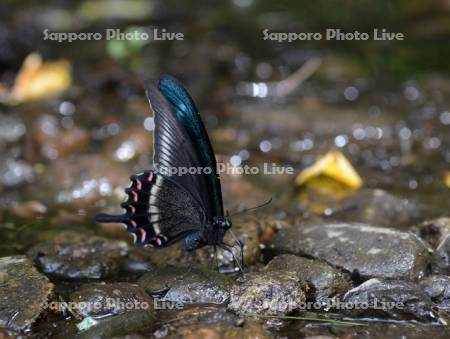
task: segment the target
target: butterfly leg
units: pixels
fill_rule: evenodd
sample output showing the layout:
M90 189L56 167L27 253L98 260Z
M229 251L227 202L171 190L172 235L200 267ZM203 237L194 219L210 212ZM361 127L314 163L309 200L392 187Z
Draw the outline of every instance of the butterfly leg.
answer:
M237 258L236 257L232 249L233 247L227 244L223 243L222 242L219 246L218 244L219 248L220 248L230 253L233 259L233 260L237 266L239 271L243 272L243 268L241 264Z
M241 263L242 267L244 267L244 243L239 239L237 237L232 231L231 228L229 231L232 236L234 239L236 244L239 246Z
M219 271L219 265L217 251L217 245L213 245L213 256L211 262L211 269L217 269L215 270Z

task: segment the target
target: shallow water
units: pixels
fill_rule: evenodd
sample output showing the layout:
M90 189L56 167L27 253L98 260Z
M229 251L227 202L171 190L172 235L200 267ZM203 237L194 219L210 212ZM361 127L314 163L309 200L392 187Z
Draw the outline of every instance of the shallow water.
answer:
M414 63L422 51L408 43L403 48L415 58L405 58L405 64L416 69L401 75L395 73L377 74L393 67L379 50L370 58L370 47L348 45L349 59L342 55L343 45L327 51L319 44L278 46L261 41L257 17L262 23L270 19L269 3L262 1L253 9L246 12L238 1L215 8L205 3L201 13L192 15L187 4L173 10L163 2L137 2L133 18L125 18L85 1L80 6L70 3L60 5L8 4L11 15L1 14L2 48L0 52L1 83L11 84L25 56L36 49L47 59L66 59L72 64L73 86L61 95L13 106L0 105L0 255L24 254L32 246L44 240L55 240L63 230L74 230L131 242L127 233L118 228L95 224L94 215L99 212L120 212L119 204L125 197L122 188L129 185L128 176L151 167L153 122L143 88L143 79L157 79L161 73L171 73L181 78L197 102L219 161L240 166L256 166L261 171L256 175L222 175L225 207L232 212L257 205L273 196L273 204L261 212L262 219L276 218L288 222L297 218L303 221L328 220L365 221L367 216L357 215L346 200L356 193L338 184L325 180L301 189L295 186L295 175L333 147L343 152L361 175L366 190L381 189L409 204L398 213L378 210L380 225L405 230L422 220L438 216L448 216L449 202L445 176L449 174L450 152L450 84L444 67L441 74ZM319 335L359 337L403 336L418 338L443 336L448 333L438 326L413 322L397 323L371 322L367 328L354 328L300 321L263 324L277 336ZM133 47L101 41L66 43L49 42L42 39L42 29L49 26L53 30L102 30L112 25L125 29L138 25L150 26L155 24L186 32L190 39L180 43L158 42ZM279 95L280 79L285 79L307 61L315 58L322 63L318 69L288 95ZM80 285L53 278L56 285L56 294L65 297ZM294 168L294 174L261 174L264 164ZM65 321L63 316L49 316L49 325L67 323L62 333L73 331L74 318ZM106 281L136 281L137 276L119 273ZM250 269L255 270L267 262L270 255L261 257ZM48 331L47 325L41 323L33 336L39 337ZM293 18L305 18L294 3ZM397 46L391 53L401 61L402 53ZM409 13L398 13L398 21L405 22ZM158 320L162 323L173 318L169 312ZM225 24L228 18L236 18L235 27ZM321 23L331 19L325 13Z

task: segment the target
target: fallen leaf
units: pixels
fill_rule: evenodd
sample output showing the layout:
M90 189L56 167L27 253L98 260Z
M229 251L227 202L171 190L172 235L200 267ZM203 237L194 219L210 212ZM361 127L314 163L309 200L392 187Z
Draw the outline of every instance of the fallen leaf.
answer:
M361 187L363 183L362 179L348 160L339 150L331 150L325 155L321 157L312 165L304 170L297 176L296 181L297 185L302 185L311 179L321 175L327 176L352 188L357 189Z
M8 91L4 85L0 85L0 101L11 105L33 100L39 99L53 95L65 90L70 86L72 81L69 62L62 60L47 62L43 62L41 56L35 52L26 57L20 70L17 75L12 89Z
M448 172L447 173L445 177L445 183L448 188L450 188L450 171Z

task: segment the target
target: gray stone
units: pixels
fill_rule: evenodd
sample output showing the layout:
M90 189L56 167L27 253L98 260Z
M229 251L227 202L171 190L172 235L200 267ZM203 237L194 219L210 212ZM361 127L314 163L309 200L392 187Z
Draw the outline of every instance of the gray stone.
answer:
M433 275L421 281L420 285L427 294L428 294L439 309L448 310L450 309L450 277L445 275Z
M300 257L290 254L286 254L275 257L266 267L267 270L282 270L295 272L299 278L305 281L313 287L314 301L320 302L326 302L327 299L344 294L347 291L351 288L350 280L348 276L324 262L317 260Z
M127 312L121 314L96 321L94 325L86 329L81 331L73 337L80 339L83 338L89 339L94 338L109 338L127 335L144 331L149 331L153 329L156 319L152 312L147 310L135 310Z
M23 256L0 257L0 305L0 326L10 328L16 331L22 331L30 327L35 320L48 308L48 301L53 292L54 286L44 275L37 271L30 260Z
M146 290L150 294L156 298L158 298L158 302L171 302L185 304L195 304L199 303L212 304L222 304L229 300L229 292L232 282L228 276L219 273L215 271L204 268L199 268L180 266L167 266L158 268L153 271L146 274L139 279L138 284Z
M228 305L228 309L239 314L248 313L279 315L284 315L300 308L306 299L305 293L309 289L306 283L300 280L295 272L281 271L268 271L266 272L257 272L247 273L237 279L235 284L232 289L230 302Z
M196 250L194 254L182 251L180 245L176 244L165 248L146 248L141 250L133 251L137 256L150 258L147 261L159 266L168 264L173 265L203 265L210 266L214 259L213 248L208 246ZM260 244L260 238L262 234L262 226L261 221L254 217L248 216L240 216L233 220L233 232L238 239L243 242L244 246L243 250L244 262L248 265L252 265L258 262L261 253ZM234 268L236 264L230 252L217 248L217 261L220 267L229 269ZM233 245L232 251L237 258L240 258L240 254L239 247L234 244L235 240L228 231L224 238L224 242ZM137 252L147 252L143 255Z
M434 214L428 207L420 204L412 199L396 196L380 189L368 190L370 189L363 189L348 197L343 203L344 206L349 206L348 210L344 208L344 212L336 214L336 218L340 221L353 222L358 222L383 226L387 227L406 228L415 223L419 222Z
M340 223L332 224L299 226L283 229L274 237L272 247L276 253L291 253L316 258L325 261L335 267L341 268L351 273L356 280L377 277L396 279L417 279L423 276L431 257L427 248L421 240L411 234L384 227L378 227L356 223L352 224Z
M70 295L71 309L81 317L102 318L115 315L134 310L147 310L151 311L153 308L153 299L139 286L123 282L107 284L97 283L83 285L79 290Z
M117 261L127 255L128 249L128 245L122 241L111 240L103 237L79 235L66 240L52 241L45 241L34 246L27 252L27 256L34 261L45 274L60 278L69 280L86 279L99 279L111 276L118 272L119 266Z
M429 320L438 319L432 310L433 305L430 297L417 285L411 282L394 280L384 280L374 278L349 291L344 295L343 302L354 305L353 312L359 315L380 316L388 316L392 318L401 318L407 316L412 316L421 320ZM367 305L370 307L363 309L362 307L358 308L357 305Z

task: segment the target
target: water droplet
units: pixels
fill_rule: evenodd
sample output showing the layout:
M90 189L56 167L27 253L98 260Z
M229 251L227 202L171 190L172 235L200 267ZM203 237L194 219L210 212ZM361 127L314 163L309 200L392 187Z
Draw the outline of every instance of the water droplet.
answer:
M358 127L354 129L353 133L353 137L357 140L361 140L365 139L366 135L365 131L362 127Z
M240 156L242 160L248 160L250 156L250 154L246 149L242 149L244 150L239 151L238 155Z
M253 83L252 86L252 96L256 97L260 97L262 98L267 96L268 94L268 88L267 84L263 83Z
M416 87L412 86L407 86L404 90L404 95L407 100L413 101L418 99L420 93L418 89Z
M135 156L136 152L134 143L130 141L124 141L119 147L116 151L115 154L115 158L120 161L124 162L129 160L133 158Z
M413 179L411 179L410 181L409 179L408 186L411 189L416 189L418 187L418 183L417 180Z
M259 147L261 151L267 153L265 152L269 152L272 148L272 145L270 141L266 140L264 140L260 142Z
M64 101L60 103L59 108L59 113L66 116L71 115L73 115L75 112L76 107L75 106L72 102L66 101Z
M144 123L143 124L145 129L149 131L153 131L155 127L154 118L152 117L147 117L144 121Z
M446 111L440 114L440 122L444 125L450 125L450 112Z
M350 100L348 101L353 101L357 99L359 95L359 92L357 88L353 86L348 86L344 91L344 95L345 99Z
M339 135L335 137L334 142L337 147L341 148L345 146L348 142L348 138L347 135Z
M230 161L231 165L235 167L239 166L241 164L242 160L242 158L238 155L233 155L232 157L231 155Z
M400 138L407 140L411 138L412 134L411 130L409 128L405 127L404 127L400 129L399 134Z

